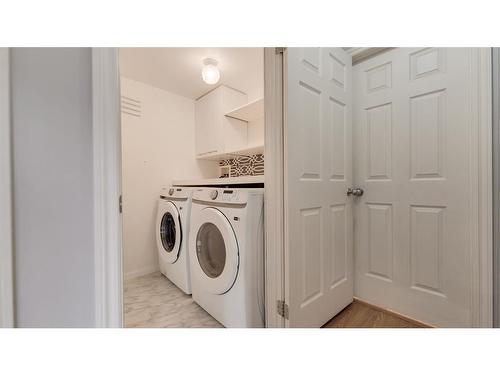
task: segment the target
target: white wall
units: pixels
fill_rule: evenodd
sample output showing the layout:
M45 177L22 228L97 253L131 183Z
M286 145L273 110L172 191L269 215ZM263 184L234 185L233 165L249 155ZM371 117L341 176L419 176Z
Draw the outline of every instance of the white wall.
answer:
M18 327L86 327L94 325L94 290L92 145L91 52L89 48L24 48L11 50L14 207L16 322Z
M179 96L149 85L122 77L121 82L122 95L141 101L142 113L141 118L122 114L123 221L124 275L129 278L159 270L158 264L155 232L157 203L160 189L171 184L173 179L213 178L218 176L217 162L195 160L194 123L194 100Z

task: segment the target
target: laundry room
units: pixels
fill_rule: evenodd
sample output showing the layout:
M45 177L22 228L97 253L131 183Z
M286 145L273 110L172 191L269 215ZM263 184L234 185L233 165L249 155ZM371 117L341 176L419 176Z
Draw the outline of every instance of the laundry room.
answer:
M264 240L263 217L264 167L264 48L120 48L119 53L121 105L122 187L123 310L125 327L264 327Z

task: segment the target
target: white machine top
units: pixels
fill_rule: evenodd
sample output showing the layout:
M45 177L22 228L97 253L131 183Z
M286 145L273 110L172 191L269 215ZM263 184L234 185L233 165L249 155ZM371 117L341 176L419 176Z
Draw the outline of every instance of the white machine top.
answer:
M228 204L243 205L247 203L249 195L253 194L257 194L264 195L264 188L252 188L248 189L242 188L198 188L193 191L192 197L193 201L197 201L209 203L219 203Z
M175 187L163 188L161 189L160 196L161 200L162 199L187 200L191 195L193 191L192 188L181 187L177 187L173 186Z
M174 186L206 186L237 185L260 184L264 184L264 178L263 174L258 176L242 176L238 177L218 178L207 179L191 180L174 180L173 183Z

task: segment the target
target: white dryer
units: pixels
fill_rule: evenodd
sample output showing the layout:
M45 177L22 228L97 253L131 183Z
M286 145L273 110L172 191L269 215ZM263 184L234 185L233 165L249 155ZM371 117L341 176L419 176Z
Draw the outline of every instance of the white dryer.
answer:
M162 189L158 203L158 208L156 226L156 235L159 259L160 271L170 280L186 294L191 294L190 269L188 246L189 223L191 204L192 189L184 187L173 187Z
M265 327L264 290L264 240L263 189L200 188L193 191L189 248L191 267L192 295L196 302L223 325L227 327Z

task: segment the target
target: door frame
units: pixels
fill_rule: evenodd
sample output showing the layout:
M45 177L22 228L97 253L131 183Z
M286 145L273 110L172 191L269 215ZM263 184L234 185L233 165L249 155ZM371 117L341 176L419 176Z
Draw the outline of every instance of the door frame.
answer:
M284 239L285 230L284 219L284 159L284 83L283 69L285 61L284 48L264 48L264 63L265 133L265 210L266 276L266 328L280 328L285 327L285 318L278 313L279 300L285 302L285 286L284 257L285 250Z
M0 224L0 269L0 328L13 328L15 325L14 302L13 236L12 177L12 151L11 147L12 143L10 107L10 53L9 48L0 48Z
M471 294L472 308L472 323L474 327L493 327L493 181L493 153L492 148L493 110L492 106L493 92L492 63L492 48L469 48L471 91L469 95L470 105L474 113L470 119L469 142L470 155L469 166L470 175L473 176L470 182L470 195L469 208L471 223L471 243L476 244L471 262L472 266L472 289Z
M499 70L500 66L500 48L493 48L492 51L493 107L493 163L493 191L496 192L500 191L500 74ZM500 199L496 193L493 196L493 327L500 328Z
M118 55L118 48L92 48L93 144L94 211L94 229L95 305L95 326L101 328L117 328L123 326L123 312L122 239L122 232L120 207L121 187L121 131L120 108L120 89Z

